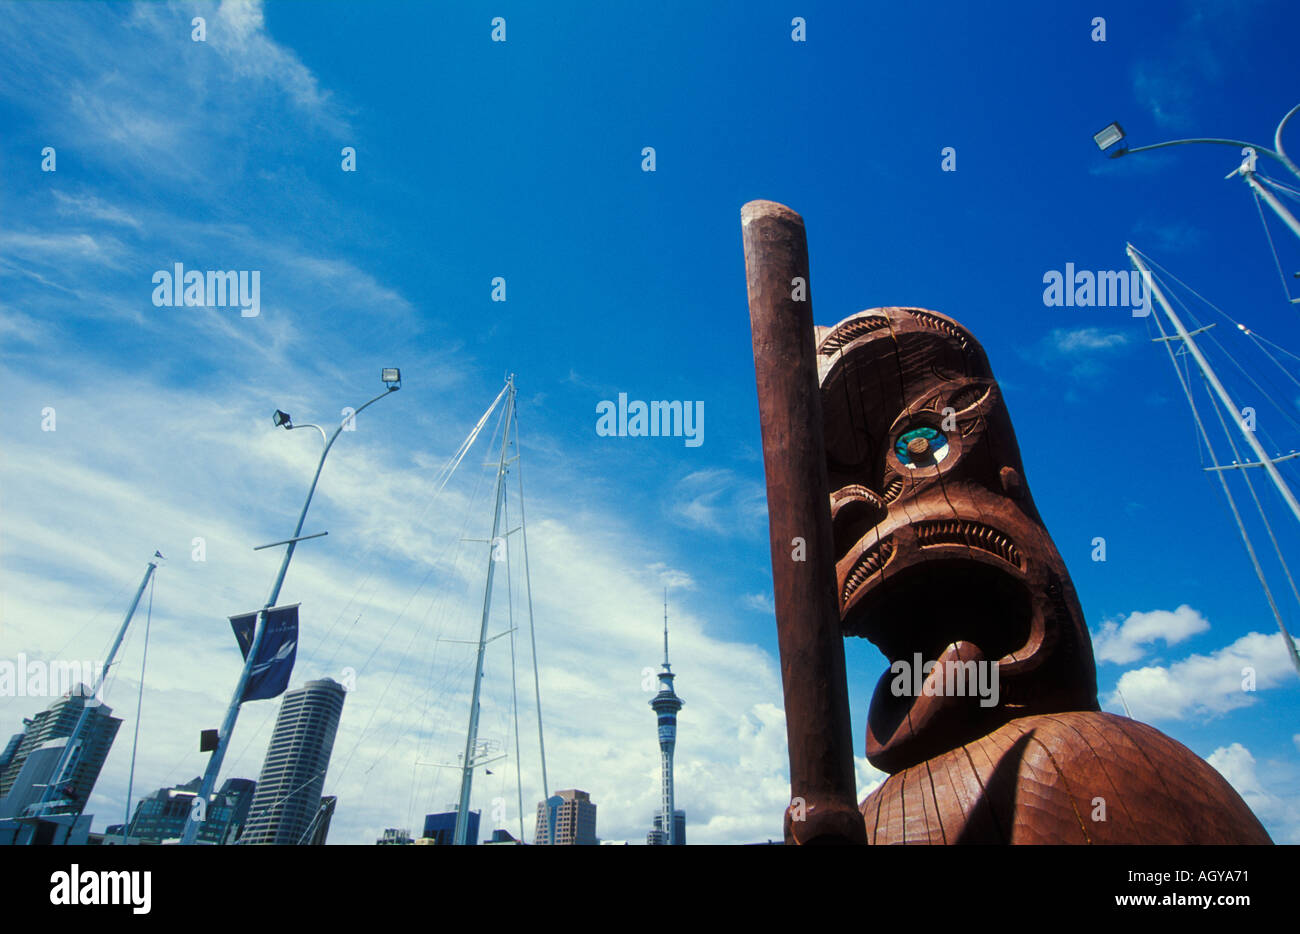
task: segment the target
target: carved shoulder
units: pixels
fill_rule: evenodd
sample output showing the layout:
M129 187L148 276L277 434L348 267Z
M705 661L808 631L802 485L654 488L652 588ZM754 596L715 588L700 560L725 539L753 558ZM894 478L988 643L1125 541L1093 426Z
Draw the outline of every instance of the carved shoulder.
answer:
M1185 747L1150 726L1111 714L1083 711L1019 718L986 736L894 774L861 804L868 836L873 843L1162 844L1268 844L1272 840L1235 790L1207 763Z

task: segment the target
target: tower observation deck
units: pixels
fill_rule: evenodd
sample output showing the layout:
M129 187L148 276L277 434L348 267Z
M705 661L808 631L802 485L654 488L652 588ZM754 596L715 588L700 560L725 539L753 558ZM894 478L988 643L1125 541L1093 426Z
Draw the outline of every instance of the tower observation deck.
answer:
M661 824L664 842L669 845L678 844L676 824L674 820L675 798L673 768L673 759L675 747L677 714L684 704L675 692L673 682L675 676L670 667L668 649L667 603L665 594L664 631L664 656L663 667L658 676L660 690L649 703L657 716L659 745L661 750L662 780Z

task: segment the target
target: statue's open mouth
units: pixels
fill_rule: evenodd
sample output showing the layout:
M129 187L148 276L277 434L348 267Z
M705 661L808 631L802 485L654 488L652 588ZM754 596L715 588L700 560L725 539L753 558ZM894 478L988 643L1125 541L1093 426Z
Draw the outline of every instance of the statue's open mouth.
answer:
M923 550L955 546L960 549L976 550L996 558L1020 571L1025 569L1020 550L1009 535L983 523L958 519L921 521L912 527L917 546ZM859 555L847 577L840 596L841 605L847 607L859 588L876 576L889 565L899 551L891 535L872 544Z
M929 735L933 712L935 698L918 695L914 685L922 683L927 662L940 662L931 676L944 683L944 661L973 662L988 669L978 674L980 683L986 685L998 675L992 670L1001 659L1023 653L1032 636L1034 605L1024 577L998 555L979 550L988 560L973 560L967 555L951 553L892 568L893 573L864 584L847 624L855 634L867 637L889 660L892 667L883 671L868 710L869 734L887 747L908 736ZM953 701L972 716L991 714L988 697L973 697L973 684L967 683L962 700ZM908 674L900 680L893 666L900 661ZM1007 700L993 696L992 704ZM920 664L922 674L913 674Z
M1021 541L1029 529L1005 530L1019 522L992 523L950 514L947 518L918 516L909 524L884 523L853 547L840 565L849 571L840 575L842 620L845 634L868 638L892 663L902 661L910 665L938 661L951 644L964 644L962 657L988 665L1023 651L1031 639L1034 605ZM891 688L893 677L887 669L874 695L869 716L873 734L882 740L891 736L917 702L914 692L895 693Z
M1031 594L1023 576L986 561L973 560L966 555L950 553L904 564L892 562L886 565L887 573L865 583L855 592L852 609L844 620L844 633L869 638L891 662L904 659L910 662L919 651L924 661L934 661L950 643L962 641L978 646L986 658L994 661L1017 651L1029 641L1032 612Z

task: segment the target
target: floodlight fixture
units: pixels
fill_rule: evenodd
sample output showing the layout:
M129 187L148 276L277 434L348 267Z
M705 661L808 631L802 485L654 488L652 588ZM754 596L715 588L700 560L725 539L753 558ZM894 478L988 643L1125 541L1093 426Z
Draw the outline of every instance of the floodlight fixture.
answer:
M1104 151L1117 143L1121 142L1125 137L1125 133L1119 123L1113 122L1100 131L1094 134L1094 140L1101 151Z

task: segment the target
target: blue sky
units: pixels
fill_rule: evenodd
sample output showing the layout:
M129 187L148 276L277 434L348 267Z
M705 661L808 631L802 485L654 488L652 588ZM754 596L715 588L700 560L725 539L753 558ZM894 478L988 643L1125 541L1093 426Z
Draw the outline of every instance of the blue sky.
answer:
M668 585L681 696L678 781L692 842L741 842L778 836L788 786L739 210L751 198L777 199L802 213L809 229L815 318L828 326L859 309L896 303L942 310L977 333L1004 388L1036 501L1071 571L1097 644L1103 706L1118 712L1117 683L1134 713L1213 761L1245 795L1276 839L1300 843L1298 684L1220 493L1202 469L1186 404L1149 324L1122 309L1044 307L1045 271L1124 269L1128 240L1265 336L1300 353L1265 236L1230 147L1185 147L1107 161L1090 135L1118 118L1134 145L1185 136L1236 136L1265 143L1294 100L1294 8L1268 3L886 5L848 12L824 3L662 4L655 7L318 3L0 5L0 386L3 654L95 658L155 547L171 558L158 579L136 794L201 772L194 732L216 723L237 675L238 654L224 617L262 603L278 558L251 546L288 535L317 453L311 433L275 431L270 411L322 422L377 392L380 366L401 366L404 390L367 412L331 455L307 526L331 536L300 548L281 599L304 604L300 680L357 668L326 791L341 796L331 840L363 843L455 798L450 772L419 763L452 760L467 705L466 659L435 639L472 638L481 563L460 530L485 512L480 469L429 508L432 478L513 370L518 378L551 785L591 791L604 838L642 840L655 805L657 756L640 670L658 660L661 587ZM153 306L151 275L173 265L261 271L261 313ZM595 405L623 391L631 398L704 401L705 443L595 436ZM223 775L257 776L275 703L245 709ZM120 820L130 751L124 728L92 801L98 827ZM882 658L868 643L848 643L856 749ZM1297 429L1236 374L1224 376L1279 452L1297 447ZM141 636L127 649L108 703L133 718ZM1295 555L1296 525L1265 489L1284 551ZM0 733L17 729L31 699L0 697ZM1300 244L1270 220L1285 269L1300 269ZM1214 336L1242 363L1263 364L1222 325ZM481 780L475 806L505 794L512 829L518 809L492 778ZM524 754L525 813L541 795L540 776ZM1258 667L1259 690L1239 691L1242 665ZM506 17L507 42L490 41L492 16ZM806 18L807 42L791 42L791 17ZM356 148L356 172L340 171L342 147ZM191 41L192 17L206 17L206 42ZM1091 41L1093 16L1106 17L1106 42ZM507 669L488 668L496 705ZM1090 560L1095 537L1107 539L1107 562ZM189 560L194 536L206 540L206 561ZM56 149L57 171L40 171L45 146ZM641 171L644 146L656 149L656 172ZM940 171L946 146L956 148L956 172ZM56 409L57 430L41 431L43 408ZM496 276L506 278L506 302L490 300ZM1281 602L1295 632L1297 603Z

